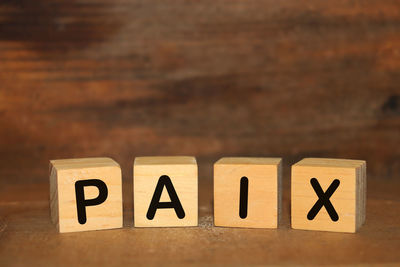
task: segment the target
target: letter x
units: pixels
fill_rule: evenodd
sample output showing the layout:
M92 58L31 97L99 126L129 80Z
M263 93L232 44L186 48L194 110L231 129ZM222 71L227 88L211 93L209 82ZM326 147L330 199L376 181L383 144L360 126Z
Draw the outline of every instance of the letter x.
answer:
M339 186L340 182L337 178L331 184L328 189L324 193L317 179L313 177L310 181L311 184L319 199L318 200L311 209L307 215L307 219L309 220L313 220L323 206L324 206L329 215L333 222L334 221L338 221L339 217L337 213L329 199Z

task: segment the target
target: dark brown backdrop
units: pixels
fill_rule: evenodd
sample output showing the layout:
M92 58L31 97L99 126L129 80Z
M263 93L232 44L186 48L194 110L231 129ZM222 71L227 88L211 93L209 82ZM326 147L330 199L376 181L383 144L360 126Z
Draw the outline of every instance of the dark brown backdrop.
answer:
M47 164L49 159L108 155L113 157L128 170L136 155L196 155L202 163L211 163L223 155L264 156L283 156L288 164L307 156L367 159L370 174L379 177L390 177L399 172L400 140L400 1L334 1L223 1L96 1L46 0L34 1L22 0L17 1L3 1L0 6L0 177L8 183L43 182L47 180Z
M122 165L125 183L130 184L134 157L145 155L195 155L200 163L200 182L208 189L212 176L212 163L222 156L282 156L285 161L285 181L289 179L289 165L305 156L365 159L368 163L368 176L382 184L398 178L400 170L400 2L395 0L335 1L268 1L214 0L210 1L64 0L2 0L0 6L0 192L5 203L26 200L47 201L48 159L97 156L111 156ZM199 195L205 203L211 203L210 194L202 190ZM130 187L125 187L125 199L130 199Z

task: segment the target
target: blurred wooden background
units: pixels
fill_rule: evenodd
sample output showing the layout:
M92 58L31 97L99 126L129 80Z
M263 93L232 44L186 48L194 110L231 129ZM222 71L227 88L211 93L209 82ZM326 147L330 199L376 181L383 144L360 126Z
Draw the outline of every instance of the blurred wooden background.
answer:
M287 165L307 156L367 159L369 174L380 178L392 176L400 171L400 1L394 1L241 1L195 1L61 0L15 1L8 0L0 2L0 176L3 183L30 183L47 182L48 159L93 156L111 156L121 163L127 175L135 155L195 155L202 164L210 164L223 155L264 156L283 156Z
M194 155L200 164L200 180L209 187L212 176L212 163L223 156L282 156L285 161L285 180L289 179L289 165L306 156L363 159L368 161L368 176L382 184L399 178L400 165L400 0L279 1L207 0L203 1L75 0L1 0L0 5L0 191L3 201L34 200L47 200L49 159L96 156L111 156L121 164L125 183L131 183L133 157L147 155ZM204 199L211 195L200 192ZM21 194L14 194L12 190L20 190ZM126 198L130 189L124 188Z

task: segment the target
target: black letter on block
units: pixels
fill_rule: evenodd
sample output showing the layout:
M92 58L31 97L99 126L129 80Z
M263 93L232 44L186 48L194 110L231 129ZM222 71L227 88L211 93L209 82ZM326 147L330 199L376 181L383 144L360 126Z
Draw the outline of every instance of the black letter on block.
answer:
M76 181L75 185L76 201L77 208L78 220L80 224L85 224L87 220L86 213L86 206L91 206L98 205L102 203L107 199L108 195L108 190L106 184L102 181L98 179L90 179L88 180L84 180ZM84 192L84 186L95 186L99 189L99 194L96 198L92 199L85 199Z
M166 175L162 175L159 179L154 193L146 216L151 221L154 217L157 209L162 208L173 208L176 213L178 218L181 219L185 217L185 213L176 192L174 188L170 178ZM171 202L160 202L161 195L164 187L165 186L169 195Z
M317 202L314 205L309 212L307 216L308 220L313 220L321 208L324 206L328 213L332 221L338 221L339 217L337 213L329 199L338 187L340 183L341 182L337 179L334 180L326 191L325 194L323 191L317 179L313 177L310 181L311 184L319 198Z
M242 177L240 181L240 197L239 214L240 218L244 219L247 217L248 201L248 178L246 177Z

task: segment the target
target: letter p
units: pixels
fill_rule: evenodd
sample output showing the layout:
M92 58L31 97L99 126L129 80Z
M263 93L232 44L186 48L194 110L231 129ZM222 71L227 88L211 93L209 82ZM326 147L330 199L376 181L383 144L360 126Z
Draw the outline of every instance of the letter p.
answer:
M106 184L102 181L98 179L91 179L85 180L76 181L75 185L76 203L77 210L78 220L80 224L85 224L87 220L86 211L86 206L93 206L101 204L107 199L108 195L108 190ZM99 192L98 197L91 199L85 199L84 190L84 186L94 186L98 188Z

